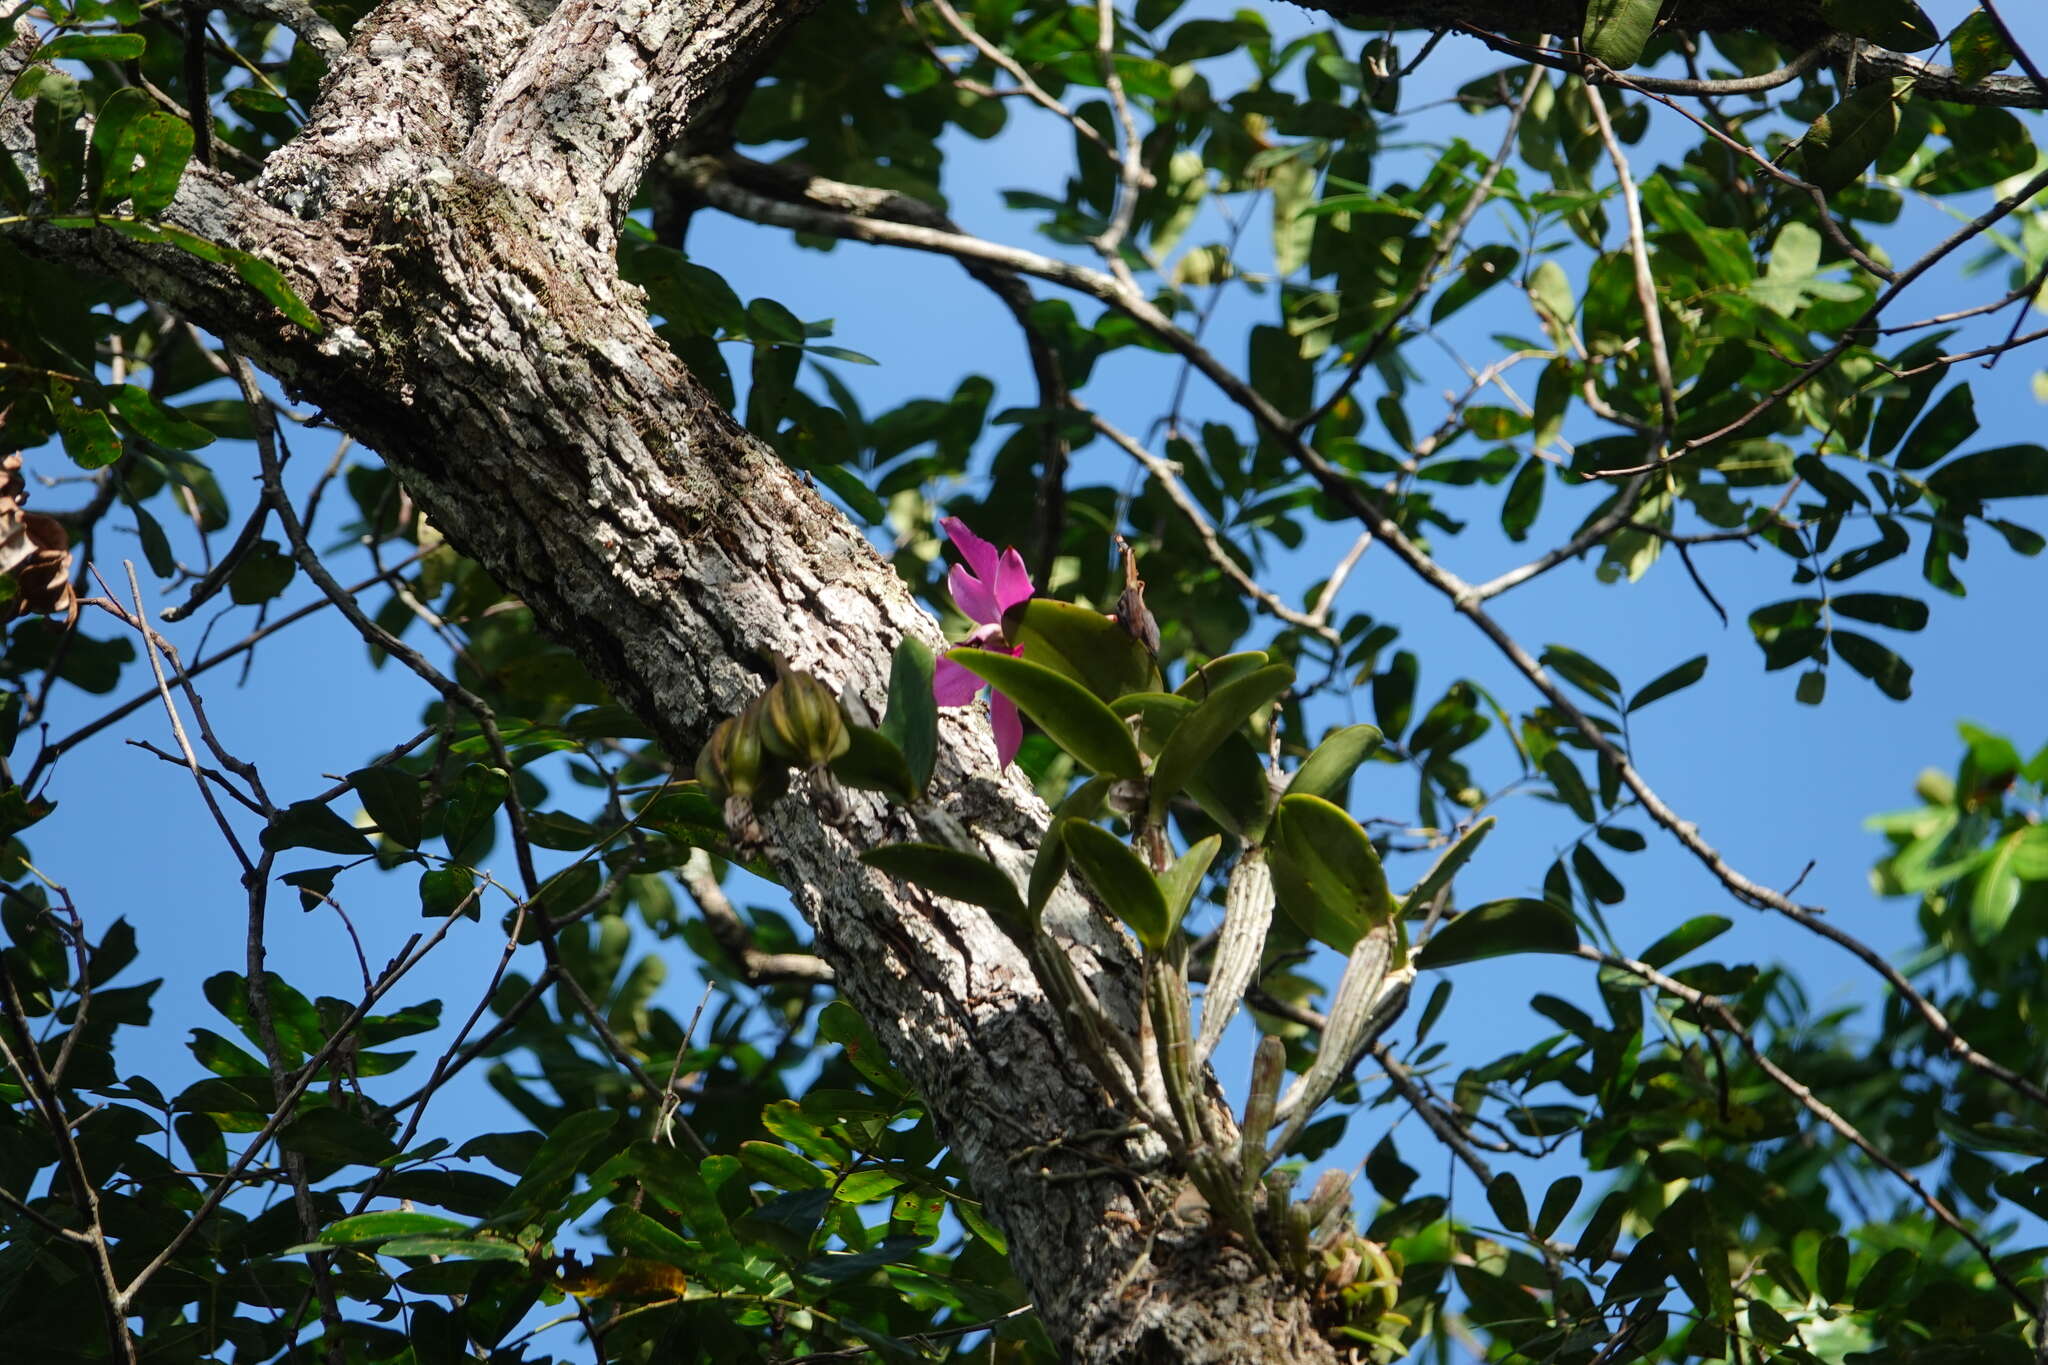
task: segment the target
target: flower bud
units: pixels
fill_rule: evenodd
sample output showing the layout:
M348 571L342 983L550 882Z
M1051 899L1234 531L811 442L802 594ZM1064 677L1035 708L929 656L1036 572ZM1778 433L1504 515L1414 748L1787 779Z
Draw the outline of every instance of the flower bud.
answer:
M750 798L761 785L763 770L763 749L753 710L748 710L719 723L700 752L696 766L696 776L708 793L720 798L735 797L744 801Z
M835 694L815 676L791 670L776 682L759 702L761 742L773 753L805 768L819 769L847 751L851 743L843 711Z

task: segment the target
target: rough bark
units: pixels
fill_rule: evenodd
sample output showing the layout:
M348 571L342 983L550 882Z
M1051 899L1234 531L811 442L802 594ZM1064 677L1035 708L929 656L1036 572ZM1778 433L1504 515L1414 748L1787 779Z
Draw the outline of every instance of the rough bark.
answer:
M271 259L324 323L317 335L288 324L230 273L182 252L113 234L22 223L4 230L30 252L116 275L225 339L393 466L436 526L512 591L680 756L694 753L711 724L743 707L771 677L771 650L880 710L891 648L907 632L939 645L937 626L857 532L710 398L649 327L642 302L613 268L615 219L647 161L809 6L809 0L571 0L550 13L503 0L393 0L360 25L302 136L247 186L194 166L165 221ZM819 952L930 1103L997 1221L1048 1328L1078 1360L1313 1361L1334 1359L1307 1290L1266 1276L1197 1214L1171 1211L1177 1181L1133 1178L1149 1153L1124 1143L1092 1155L1083 1136L1123 1125L1067 1046L1028 966L984 913L889 882L858 863L860 851L945 821L1021 872L1046 819L1022 778L997 772L982 716L950 713L930 813L917 818L866 799L834 827L798 792L763 812L774 864L815 926ZM1120 937L1065 897L1049 913L1076 945L1077 965L1111 1004L1134 998L1133 965ZM0 140L20 156L23 108L0 104ZM10 81L33 45L25 35L0 66Z

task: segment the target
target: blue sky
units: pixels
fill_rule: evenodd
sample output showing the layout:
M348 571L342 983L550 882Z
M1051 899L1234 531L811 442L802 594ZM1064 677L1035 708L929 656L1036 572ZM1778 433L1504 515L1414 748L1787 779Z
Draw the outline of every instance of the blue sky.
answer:
M1697 561L1734 621L1724 629L1671 558L1635 586L1600 586L1586 564L1566 566L1501 600L1499 616L1528 645L1565 641L1609 665L1633 688L1698 652L1712 660L1704 683L1637 716L1633 752L1654 785L1746 874L1782 888L1814 864L1799 894L1866 939L1894 951L1913 939L1912 903L1875 899L1866 878L1881 841L1861 827L1866 814L1912 803L1911 780L1925 766L1952 767L1961 718L2009 734L2026 753L2048 740L2043 560L2020 560L1992 535L1978 535L1963 573L1970 595L1956 600L1925 592L1910 554L1858 584L1933 598L1930 627L1900 644L1916 670L1913 699L1902 706L1840 667L1819 709L1794 703L1791 673L1766 674L1743 619L1750 608L1796 594L1781 556L1736 545L1704 547ZM166 975L153 1034L123 1059L169 1090L200 1073L182 1048L186 1028L224 1026L199 993L206 975L242 966L243 905L235 867L182 772L121 739L169 740L162 711L151 707L67 757L49 788L61 808L28 838L40 867L70 888L91 926L125 915L141 933L141 972ZM878 367L839 367L871 416L911 397L942 395L969 372L997 382L996 409L1034 401L1020 340L994 299L944 258L847 244L829 253L798 249L774 231L703 213L689 240L692 257L722 272L744 298L768 293L807 319L837 318L836 342L878 359ZM212 673L202 688L224 743L260 765L279 799L308 796L417 727L428 691L395 665L373 672L348 627L325 611L264 646L244 682L232 666ZM1861 967L1783 921L1738 908L1669 838L1653 833L1647 853L1608 856L1631 894L1609 917L1626 949L1640 949L1681 919L1713 911L1738 921L1714 956L1793 963L1816 1001L1874 999ZM1476 678L1513 710L1533 704L1534 692L1434 593L1376 548L1363 559L1340 604L1396 624L1425 665L1421 704L1460 676ZM992 144L959 143L945 180L955 216L972 232L1048 251L998 198L1010 187L1057 194L1071 162L1069 134L1053 121L1013 105L1010 130ZM1460 1064L1480 1064L1546 1030L1520 1003L1533 987L1581 996L1591 983L1584 965L1553 958L1464 966L1439 1034ZM1550 859L1580 832L1570 816L1537 800L1502 805L1499 828L1459 885L1463 903L1534 892ZM272 898L272 964L308 993L358 994L354 951L333 913L302 914L287 890ZM1569 533L1586 506L1553 486L1546 516L1523 547L1488 529L1501 490L1475 490L1472 532L1445 547L1446 562L1469 580L1485 578ZM392 1000L442 996L458 1020L483 988L499 952L493 914L464 927ZM1144 431L1167 404L1178 370L1169 358L1126 351L1106 362L1088 397L1127 430ZM2021 354L1988 373L1973 370L1983 447L2038 438L2048 412L2027 390L2042 360ZM410 876L357 876L339 889L375 967L420 927ZM446 1091L427 1129L462 1137L513 1119L474 1074ZM1267 586L1295 598L1349 547L1351 528L1333 527L1273 563ZM1416 104L1498 64L1474 44L1451 38L1406 94ZM1371 769L1354 787L1354 813L1401 815L1413 806L1413 783L1393 769ZM1459 324L1483 364L1488 329L1535 330L1504 289ZM1271 297L1227 302L1209 332L1224 356L1240 355L1243 330L1272 309ZM1901 317L1940 310L1964 287L1980 298L1987 283L1943 272L1901 305ZM1490 149L1499 125L1436 112L1412 121L1416 139L1461 135ZM254 453L217 446L215 468L239 509L254 497ZM685 1018L700 993L680 948L663 1003ZM1366 1114L1329 1162L1363 1158L1390 1111ZM1128 482L1128 464L1098 447L1084 457L1079 476ZM50 731L61 735L105 705L62 695ZM1333 724L1372 716L1364 694L1331 700L1318 717ZM301 489L331 452L305 432L294 466ZM1399 1137L1407 1160L1434 1172L1435 1152L1412 1122ZM1904 242L1947 230L1939 213L1916 205ZM239 607L213 627L214 645L239 637L254 621ZM103 537L103 569L139 552L119 533ZM1197 383L1191 414L1226 421L1230 413ZM1415 425L1432 424L1433 377L1410 400ZM2012 16L2048 54L2048 13ZM1304 26L1314 16L1271 6L1275 27ZM336 489L322 541L349 515ZM1944 28L1969 7L1934 4L1927 8ZM189 657L197 652L197 623L172 635ZM1489 771L1505 772L1506 746L1488 739ZM2010 512L2030 525L2048 522L2039 502ZM1222 1063L1234 1091L1244 1070L1240 1052ZM64 506L67 490L38 493L38 506ZM311 597L302 579L284 601ZM1397 883L1421 870L1396 864Z

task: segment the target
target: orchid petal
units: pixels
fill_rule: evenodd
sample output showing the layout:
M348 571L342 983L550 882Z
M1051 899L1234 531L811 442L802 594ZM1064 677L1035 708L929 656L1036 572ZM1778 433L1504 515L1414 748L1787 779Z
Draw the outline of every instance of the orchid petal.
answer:
M997 573L998 555L994 546L973 533L959 517L949 517L941 521L941 527L977 577L986 583L993 583Z
M955 607L972 620L986 624L999 622L1001 614L996 598L988 583L977 577L965 567L956 565L949 572L947 583Z
M942 706L952 707L969 705L986 684L981 678L951 659L941 658L935 662L933 688L935 700Z
M1016 703L999 693L994 693L992 700L990 716L996 743L999 766L1006 767L1013 761L1021 745L1023 737L1022 721Z
M1031 598L1035 591L1029 572L1015 548L1005 551L997 568L993 583L993 595L999 616L1014 606Z

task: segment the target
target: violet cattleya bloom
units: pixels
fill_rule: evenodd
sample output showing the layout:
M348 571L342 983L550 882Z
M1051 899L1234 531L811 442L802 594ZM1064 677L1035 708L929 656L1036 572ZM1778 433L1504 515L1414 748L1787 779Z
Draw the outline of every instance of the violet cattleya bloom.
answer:
M1021 647L1011 647L1002 636L1002 617L1008 609L1032 597L1035 589L1022 558L1013 547L1002 552L970 531L959 518L946 518L940 525L967 563L952 567L946 583L954 605L977 626L961 645L1014 655L1022 654ZM969 705L986 685L978 676L956 662L941 657L934 669L934 695L941 706ZM991 698L991 718L1000 763L1006 766L1013 760L1022 742L1022 722L1015 703L997 691Z

